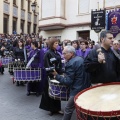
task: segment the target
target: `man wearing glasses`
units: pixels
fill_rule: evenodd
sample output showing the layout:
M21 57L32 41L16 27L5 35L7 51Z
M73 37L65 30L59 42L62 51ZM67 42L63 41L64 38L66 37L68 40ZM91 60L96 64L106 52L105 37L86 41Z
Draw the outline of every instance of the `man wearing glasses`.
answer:
M56 77L54 78L59 81L61 83L65 85L70 87L70 95L66 106L64 111L64 115L62 120L70 120L73 112L75 108L74 103L74 97L77 93L86 88L90 86L90 82L84 79L85 77L85 75L83 65L83 60L84 62L83 58L79 57L75 55L76 53L75 48L72 46L65 46L63 52L62 52L64 57L66 61L65 66L65 70L64 77L60 76L55 70L52 74Z

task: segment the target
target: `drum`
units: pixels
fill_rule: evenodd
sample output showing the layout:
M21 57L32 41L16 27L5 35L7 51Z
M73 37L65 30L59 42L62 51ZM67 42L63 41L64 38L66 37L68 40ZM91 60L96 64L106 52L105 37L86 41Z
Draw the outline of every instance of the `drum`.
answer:
M11 57L3 57L1 58L0 58L3 65L7 65L13 61L13 58Z
M22 68L14 68L14 81L40 81L41 79L41 69L39 68L28 68L30 69Z
M60 84L60 82L56 80L50 80L49 83L49 96L54 99L59 100L67 101L69 97L69 88L67 86Z
M110 83L108 84L104 84L96 86L86 89L82 91L76 95L74 100L77 114L77 119L80 120L120 120L120 83Z
M23 61L18 61L20 62L16 61L18 62L14 61L12 63L11 61L8 65L8 70L10 74L13 74L14 69L21 69L26 67L26 63Z

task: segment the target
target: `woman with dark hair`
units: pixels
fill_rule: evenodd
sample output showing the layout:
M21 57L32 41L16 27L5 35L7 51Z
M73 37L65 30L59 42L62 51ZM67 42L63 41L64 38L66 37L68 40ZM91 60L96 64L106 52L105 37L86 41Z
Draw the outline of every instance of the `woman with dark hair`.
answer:
M76 55L79 56L79 45L78 40L74 40L73 42L72 40L72 46L74 47L76 51Z
M49 49L46 53L44 57L44 67L46 68L55 67L55 70L60 74L62 74L62 68L61 57L57 51L56 51L58 44L58 40L55 38L50 38L49 40L48 47L49 45ZM39 107L42 109L49 111L50 111L50 115L53 115L55 113L61 113L61 104L60 100L55 100L49 97L48 91L49 85L49 78L52 79L54 79L54 76L50 73L52 72L48 71L47 72L44 90L42 95L41 102ZM51 63L51 59L53 59L53 57L55 61L52 61Z
M41 63L40 58L40 50L38 48L38 42L36 41L32 41L31 44L32 51L30 51L30 53L28 57L28 63L30 61L33 56L35 56L33 60L30 65L30 66L27 67L33 68L37 68L41 67L40 64ZM33 82L28 82L27 85L27 96L31 95L30 94L30 92L35 92L37 97L38 95L39 97L40 92L39 94L39 88L40 82L35 81Z
M19 39L17 42L17 46L15 47L13 52L14 60L19 62L20 63L20 67L24 67L24 64L25 60L27 57L26 49L24 48L24 44L23 39ZM22 81L21 81L19 85L19 81L17 81L16 84L16 86L23 85L24 85ZM19 66L18 62L16 65ZM25 50L24 51L24 49L25 49ZM16 66L15 65L15 67L16 67Z
M79 52L79 56L85 59L86 57L90 51L91 50L87 48L88 44L89 43L85 40L81 41L80 42L80 47Z
M13 52L14 52L14 59L18 59L16 60L20 59L20 61L24 61L25 60L24 51L24 43L22 39L19 39L17 42L17 46L15 48Z

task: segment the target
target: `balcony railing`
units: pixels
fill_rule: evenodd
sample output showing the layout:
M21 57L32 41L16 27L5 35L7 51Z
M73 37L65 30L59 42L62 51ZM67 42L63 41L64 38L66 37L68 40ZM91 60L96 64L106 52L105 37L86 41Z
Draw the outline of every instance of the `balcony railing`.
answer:
M34 23L37 24L37 16L34 16Z
M21 10L21 19L25 20L25 11L23 10Z
M28 22L31 22L31 13L28 13Z
M9 14L9 7L10 5L9 4L4 2L4 13Z
M13 9L13 15L14 17L18 17L18 8L14 6Z

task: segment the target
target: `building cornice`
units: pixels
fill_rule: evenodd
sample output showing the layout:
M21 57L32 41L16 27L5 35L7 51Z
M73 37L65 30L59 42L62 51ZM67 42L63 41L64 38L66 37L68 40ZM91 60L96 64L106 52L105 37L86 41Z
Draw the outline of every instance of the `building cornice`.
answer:
M9 4L11 3L5 0L4 1L5 3Z
M38 21L48 20L51 19L60 18L66 20L66 18L59 16L55 17L57 16L53 16L51 17L42 18Z
M116 6L105 7L106 10L115 9L116 8L120 8L120 5L116 5Z
M41 25L40 24L39 29L44 30L50 29L48 30L52 29L51 30L55 28L59 29L63 29L67 27L73 27L80 26L91 25L91 22L85 22L81 23L67 24L58 23L50 24Z

